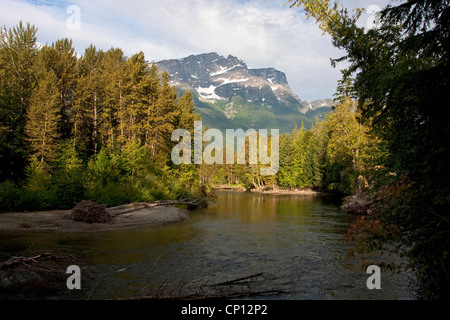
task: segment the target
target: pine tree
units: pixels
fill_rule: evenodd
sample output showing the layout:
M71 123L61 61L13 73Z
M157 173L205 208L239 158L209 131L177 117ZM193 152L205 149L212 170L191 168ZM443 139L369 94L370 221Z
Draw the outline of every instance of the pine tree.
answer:
M124 136L124 114L125 106L123 96L124 96L125 71L125 58L122 50L117 48L112 48L105 53L102 61L103 77L105 77L104 88L105 92L104 97L104 104L102 116L103 120L101 124L100 132L102 145L107 146L110 150L119 149L126 139Z
M309 167L309 179L311 186L319 188L323 188L324 172L324 167L326 159L326 152L329 136L328 128L325 126L323 121L321 122L316 118L316 124L312 126L311 130L311 136L309 144L309 149L307 155L307 167Z
M147 114L147 100L149 96L147 90L145 78L148 66L143 53L142 52L133 55L125 64L126 74L126 80L124 84L124 91L123 98L125 107L124 116L125 129L128 143L136 141L140 143L144 143L144 128L145 118Z
M38 52L36 37L37 28L29 24L25 26L21 21L18 25L10 29L2 28L0 32L0 140L2 152L0 159L0 180L11 178L15 180L23 177L24 169L27 162L27 155L24 138L25 132L26 115L33 90L37 83L36 72L34 65Z
M292 142L294 146L293 150L292 165L296 187L302 188L307 186L305 174L306 153L307 149L306 136L306 130L303 121L299 130L293 132L292 137Z
M60 120L58 127L63 139L69 138L72 132L73 120L72 108L73 100L73 92L75 88L77 58L73 46L72 40L65 38L55 42L50 46L47 45L40 49L40 53L43 57L45 70L51 70L55 75L57 80L56 85L58 89L59 96Z
M294 188L296 184L295 180L295 175L293 165L293 155L294 149L291 135L282 135L280 138L280 168L279 172L277 176L279 186L283 188Z
M99 150L100 134L99 134L103 119L102 115L104 106L104 85L105 79L103 75L102 61L104 53L91 45L85 52L84 56L80 59L78 67L79 71L76 90L74 94L75 98L74 109L75 113L74 134L74 142L88 155L96 154Z
M185 129L190 131L193 133L194 122L200 120L200 115L195 113L195 107L192 95L190 91L186 91L179 100L176 105L176 109L178 110L179 114L177 121L177 127Z
M157 65L154 63L147 67L147 71L144 79L145 83L146 107L146 119L144 124L145 136L145 145L150 148L151 142L150 143L151 138L154 124L153 120L155 107L157 105L160 94L160 87L161 85L159 71Z
M29 152L30 156L39 158L38 159L44 167L47 167L54 158L56 153L60 136L58 127L60 116L60 109L59 104L60 98L59 91L57 87L57 77L52 71L42 72L38 86L33 92L27 114L26 130Z
M176 100L177 96L175 88L170 85L170 76L167 71L164 71L160 77L161 84L158 97L154 104L149 106L149 122L148 126L149 130L148 141L152 156L157 157L165 157L169 152L168 147L170 143L171 134L175 128L177 117Z

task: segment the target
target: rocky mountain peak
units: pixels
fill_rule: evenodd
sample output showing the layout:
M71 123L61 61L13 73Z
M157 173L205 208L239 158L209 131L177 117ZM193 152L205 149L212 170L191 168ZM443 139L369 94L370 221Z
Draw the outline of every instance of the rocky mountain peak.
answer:
M166 60L158 62L157 64L161 71L166 69L171 75L172 81L174 85L187 85L195 89L202 101L223 101L232 102L236 97L240 97L249 102L256 102L268 107L285 108L297 110L302 110L301 100L294 94L290 88L285 74L273 68L249 69L244 61L234 56L230 55L226 58L214 52L198 55L194 55L181 59Z
M167 71L171 76L171 83L180 91L192 91L197 110L202 114L203 119L207 119L217 127L222 125L231 128L240 119L240 127L263 127L269 125L281 128L287 133L302 121L311 121L305 114L313 110L317 104L304 102L291 90L286 76L283 72L271 67L267 68L249 69L246 63L237 57L230 55L224 57L215 52L193 55L180 59L163 60L156 63L160 71ZM234 122L228 124L228 120Z

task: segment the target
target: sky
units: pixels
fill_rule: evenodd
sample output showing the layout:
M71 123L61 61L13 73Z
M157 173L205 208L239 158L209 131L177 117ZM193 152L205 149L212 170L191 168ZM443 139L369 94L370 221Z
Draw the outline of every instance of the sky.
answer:
M343 52L332 46L331 37L323 34L313 20L308 20L299 8L289 8L286 0L75 0L0 0L0 26L13 27L20 21L33 23L38 29L37 37L40 44L51 43L62 38L71 38L77 52L80 56L91 43L99 49L121 48L127 56L142 51L148 61L158 61L168 59L181 58L194 54L214 52L224 56L233 55L244 61L249 68L264 68L273 67L285 73L292 90L303 100L310 101L327 98L332 98L341 75L340 69L345 68L346 64L339 64L336 69L331 66L330 59L344 56ZM375 11L389 3L389 0L343 0L342 3L348 8L364 8L368 10L360 19L360 24L369 26Z

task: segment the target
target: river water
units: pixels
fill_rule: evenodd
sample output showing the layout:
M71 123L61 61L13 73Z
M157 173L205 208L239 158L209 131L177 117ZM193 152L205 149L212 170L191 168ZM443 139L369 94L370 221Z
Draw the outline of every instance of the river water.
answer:
M217 203L208 208L192 211L189 219L177 224L144 227L125 230L94 233L10 233L0 234L0 262L14 255L48 251L61 256L71 255L81 270L81 290L68 290L64 279L49 289L28 284L19 291L3 290L0 298L21 299L37 298L44 299L105 299L138 296L179 296L191 294L233 294L239 292L256 293L246 298L259 299L337 299L341 300L378 299L414 299L414 291L410 285L412 274L406 272L392 274L388 271L381 271L381 290L369 290L366 284L369 274L363 269L359 258L347 258L346 253L350 246L344 240L345 233L355 217L340 210L338 201L330 197L291 195L274 195L243 192L217 192ZM372 256L382 262L399 261L398 256ZM250 278L223 284L228 281L249 277Z

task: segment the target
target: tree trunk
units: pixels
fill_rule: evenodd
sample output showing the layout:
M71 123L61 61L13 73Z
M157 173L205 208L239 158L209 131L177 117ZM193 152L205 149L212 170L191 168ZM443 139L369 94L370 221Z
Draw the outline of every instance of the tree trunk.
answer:
M97 142L98 119L97 102L97 95L98 94L94 93L94 100L93 119L93 127L92 138L93 142L94 154L97 154L97 147L98 149Z

